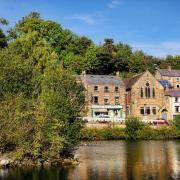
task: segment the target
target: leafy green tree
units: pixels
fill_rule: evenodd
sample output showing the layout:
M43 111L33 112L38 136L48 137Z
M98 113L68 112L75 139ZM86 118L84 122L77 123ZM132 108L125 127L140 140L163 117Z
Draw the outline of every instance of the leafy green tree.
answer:
M0 27L0 49L6 47L7 45L7 38L4 33L2 29ZM2 18L0 18L0 26L1 24L4 25L8 25L8 21L6 19Z
M124 72L128 72L129 70L128 62L132 54L132 49L129 45L121 43L120 43L116 45L117 51L116 59L115 64L116 71Z
M104 43L100 48L100 51L98 56L99 66L98 73L103 74L109 74L113 73L115 69L114 68L114 58L116 54L116 48L114 44L114 40L112 39L106 39L105 38Z
M76 79L70 71L62 68L56 49L57 46L53 46L50 38L53 33L48 30L53 30L57 28L51 29L50 27L53 23L46 22L47 28L46 30L45 26L42 32L38 27L42 27L41 19L37 20L38 15L34 14L21 22L21 26L17 27L14 29L17 34L16 38L11 42L9 43L8 47L0 52L0 119L0 126L1 136L0 140L2 152L14 152L16 156L21 157L29 156L34 159L51 157L56 158L64 151L70 149L78 142L82 125L81 121L75 118L79 116L84 104L84 90L82 85L76 83ZM27 19L30 18L29 31L28 28ZM12 128L7 128L12 124L13 124ZM38 24L40 21L40 26Z

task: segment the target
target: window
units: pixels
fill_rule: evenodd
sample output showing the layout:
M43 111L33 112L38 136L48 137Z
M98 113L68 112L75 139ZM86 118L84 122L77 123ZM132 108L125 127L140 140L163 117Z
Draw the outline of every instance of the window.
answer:
M119 91L119 87L116 86L115 88L115 92L118 92Z
M148 81L146 84L145 93L146 98L150 98L150 89Z
M141 93L140 91L141 97L142 99L144 95L143 92L143 88L141 86Z
M180 88L180 85L177 85L177 88Z
M143 115L145 114L144 107L141 107L140 110L140 114Z
M109 89L106 85L104 88L104 92L109 92Z
M175 97L175 102L178 102L178 97Z
M109 97L105 96L104 99L104 104L107 105L109 104Z
M115 105L118 105L119 103L119 97L117 95L115 98Z
M175 113L179 113L180 111L180 107L179 106L175 106Z
M155 115L156 115L156 107L152 107L152 114Z
M94 86L94 91L98 91L98 86Z
M155 88L153 86L152 93L152 97L155 98Z
M93 104L98 104L98 96L93 96Z
M149 115L150 113L150 107L141 107L140 110L140 114L143 115Z
M150 113L150 107L146 107L146 115L149 115Z

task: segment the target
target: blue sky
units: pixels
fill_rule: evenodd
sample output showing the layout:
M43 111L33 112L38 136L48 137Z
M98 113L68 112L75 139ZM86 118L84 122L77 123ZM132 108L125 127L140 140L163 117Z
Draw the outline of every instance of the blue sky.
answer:
M36 11L40 12L42 17L46 19L51 19L60 23L63 27L68 28L80 35L84 35L89 37L96 43L98 44L103 42L104 38L112 38L117 42L121 41L121 42L130 44L134 50L141 49L147 53L154 56L163 57L169 54L175 55L180 54L180 0L0 0L0 17L8 18L11 26L21 18L31 11Z

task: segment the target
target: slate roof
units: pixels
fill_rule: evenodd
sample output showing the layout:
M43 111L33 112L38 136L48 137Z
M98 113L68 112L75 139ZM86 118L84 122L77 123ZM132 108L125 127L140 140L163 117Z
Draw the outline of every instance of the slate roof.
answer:
M133 85L137 82L144 73L140 73L142 74L139 74L131 78L127 78L123 80L125 84L126 88L127 89L131 89Z
M163 69L159 69L160 74L163 76L177 77L180 77L180 70L175 70Z
M168 90L170 91L167 91L166 90L165 95L173 97L180 97L180 90Z
M169 81L167 80L159 80L160 84L165 88L168 88L166 87L171 88L173 87Z
M114 85L123 85L124 87L124 83L120 77L108 75L91 75L87 74L85 75L81 75L78 77L87 83L87 84L94 85L106 84L109 85L107 84Z

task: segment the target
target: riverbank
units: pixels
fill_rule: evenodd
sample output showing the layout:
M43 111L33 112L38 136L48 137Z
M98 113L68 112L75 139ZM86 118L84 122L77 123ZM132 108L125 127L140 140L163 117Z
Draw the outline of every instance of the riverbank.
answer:
M0 159L0 168L17 167L49 167L53 166L57 167L72 166L79 164L79 162L76 156L76 154L74 157L62 158L51 159L49 158L45 160L46 159L41 159L41 158L34 160L30 158L19 159L15 159L11 158L8 154L5 156L1 156Z
M122 140L131 139L125 128L113 127L94 128L86 127L81 130L81 140L91 140L89 141L98 140ZM135 134L134 139L147 140L163 140L176 139L180 139L180 137L179 132L178 132L171 126L160 126L156 128L149 126L145 126L144 128L137 130ZM132 130L132 136L135 131L133 132Z

